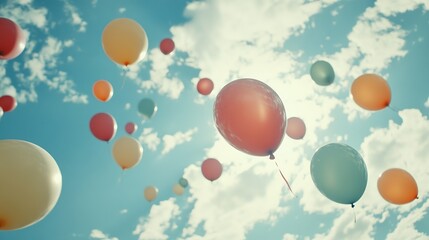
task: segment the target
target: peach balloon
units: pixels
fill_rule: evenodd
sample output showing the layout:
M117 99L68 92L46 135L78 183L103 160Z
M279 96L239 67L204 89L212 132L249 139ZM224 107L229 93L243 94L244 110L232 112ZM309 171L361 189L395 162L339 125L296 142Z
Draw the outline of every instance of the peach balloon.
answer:
M156 187L152 186L149 186L145 188L144 192L144 196L146 200L150 202L151 201L152 201L157 198L158 193L158 189Z
M418 197L418 187L416 182L412 175L406 171L402 169L397 168L393 168L385 171L379 178L377 184L378 190L381 196L387 201L394 204L404 204L408 203L412 201Z
M368 110L380 110L385 108L389 106L391 99L391 93L390 88L386 80L379 76L375 74L364 74L359 77L355 79L351 87L351 93L355 102L361 107Z
M211 79L207 78L202 78L198 81L197 86L197 90L200 94L205 95L209 95L212 91L214 87L214 84Z
M106 101L110 100L113 95L113 88L109 81L103 80L99 80L95 82L93 86L93 93L95 97L99 100L103 102L108 102Z
M131 168L137 165L140 161L142 157L143 153L143 149L140 143L134 137L124 136L115 141L112 149L112 153L114 158L117 163L123 170Z
M302 139L305 135L306 131L306 127L304 121L301 119L297 117L292 117L287 120L286 134L291 138L294 139Z

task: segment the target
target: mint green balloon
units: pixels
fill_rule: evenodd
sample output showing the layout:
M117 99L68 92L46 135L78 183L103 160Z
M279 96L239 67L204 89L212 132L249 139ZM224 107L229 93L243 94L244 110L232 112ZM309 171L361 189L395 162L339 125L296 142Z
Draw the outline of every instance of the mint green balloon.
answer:
M352 208L355 202L359 200L365 191L368 179L366 166L360 154L354 149L348 145L336 143L330 143L318 149L313 156L310 167L312 179L319 191L329 199L338 203L345 204L352 204Z
M141 100L138 105L138 111L145 119L149 119L156 113L157 109L157 107L154 101L148 98L145 98Z
M311 66L310 71L310 75L313 80L319 85L324 86L330 85L334 81L335 77L334 69L333 68L328 62L322 60L318 60L320 61L317 61Z

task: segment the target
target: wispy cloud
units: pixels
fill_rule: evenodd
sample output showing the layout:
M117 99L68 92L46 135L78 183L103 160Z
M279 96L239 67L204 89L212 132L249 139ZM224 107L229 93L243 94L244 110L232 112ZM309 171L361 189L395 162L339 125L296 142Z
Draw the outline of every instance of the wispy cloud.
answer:
M197 132L197 128L193 128L185 132L176 132L175 134L171 135L164 135L162 139L163 141L163 148L161 152L161 154L165 155L166 154L172 150L178 145L191 141L192 139L193 134Z
M70 18L71 24L77 26L78 28L78 32L85 32L86 30L87 22L84 20L83 20L78 11L77 8L68 1L67 0L64 4L64 9L66 13Z
M149 149L153 151L156 150L161 141L159 137L158 138L158 133L153 131L153 128L144 128L141 134L138 138L138 139L142 144L146 144Z
M122 7L118 9L118 12L122 14L123 13L126 11L126 8Z
M96 229L92 229L94 230L91 230L90 237L94 239L107 240L120 240L116 237L111 237L108 235L104 233L100 230Z

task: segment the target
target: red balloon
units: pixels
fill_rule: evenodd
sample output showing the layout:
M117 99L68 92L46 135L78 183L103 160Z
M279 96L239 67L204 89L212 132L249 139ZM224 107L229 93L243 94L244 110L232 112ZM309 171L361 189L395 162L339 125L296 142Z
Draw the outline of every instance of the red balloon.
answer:
M0 59L5 60L9 60L14 58L21 54L25 47L26 43L26 39L20 27L16 23L9 19L0 17Z
M281 143L284 136L286 124L286 113L282 101L275 91L263 82L253 79L238 79L224 86L217 96L214 105L214 117L217 128L223 137L235 148L246 153L257 156L265 156L269 155L270 159L274 159L274 153Z
M198 81L197 85L197 89L200 94L205 95L209 95L212 91L214 87L214 85L211 79L207 78L202 78Z
M163 54L167 55L173 52L175 48L175 45L173 40L169 38L164 38L160 43L160 49Z
M201 170L204 177L209 180L212 181L216 180L217 179L221 176L223 169L221 164L217 159L209 158L205 160L204 160L201 166Z
M305 135L306 131L306 127L304 121L301 119L297 117L292 117L287 120L286 134L291 138L294 139L302 139Z
M90 129L93 135L97 138L103 141L107 142L113 138L116 133L117 127L117 125L115 119L110 114L104 113L97 113L91 118L90 123Z
M16 108L17 104L17 102L15 98L9 95L4 95L0 97L0 106L3 110L4 112L8 112L14 110Z
M137 126L136 124L132 122L129 122L125 125L125 129L127 133L131 135L132 134L136 131L138 127Z

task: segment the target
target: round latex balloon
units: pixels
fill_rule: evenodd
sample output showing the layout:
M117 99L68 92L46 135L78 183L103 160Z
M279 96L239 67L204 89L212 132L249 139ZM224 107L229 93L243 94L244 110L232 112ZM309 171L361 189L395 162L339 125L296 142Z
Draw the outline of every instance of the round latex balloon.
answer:
M209 180L212 181L216 180L217 179L221 176L223 169L222 165L221 164L217 159L209 158L205 160L204 160L201 166L201 170L204 177Z
M43 219L55 206L60 195L62 186L62 176L59 167L51 155L46 151L40 147L32 143L19 140L0 140L0 230L14 230L27 227Z
M306 127L304 121L301 119L297 117L290 117L292 118L288 118L287 122L286 133L290 138L295 139L302 139L305 135L306 131Z
M135 123L131 122L129 122L125 125L125 129L127 133L131 135L132 134L136 131L138 127Z
M3 112L9 112L15 109L17 105L17 102L15 98L9 95L4 95L0 97L0 106L3 110Z
M205 95L209 95L212 91L214 87L214 84L211 79L207 78L202 78L198 81L197 86L197 90L200 94Z
M160 43L160 49L163 54L167 55L173 52L175 48L175 45L173 40L169 38L164 38Z
M380 110L385 108L389 106L391 99L391 93L390 88L386 80L379 76L375 74L364 74L359 77L355 79L351 87L351 93L355 102L361 107L367 110Z
M275 91L263 82L252 79L240 79L231 82L222 88L216 98L214 105L214 117L217 128L223 137L235 148L246 153L257 156L265 156L269 155L271 159L275 158L273 154L277 149L282 141L285 133L286 123L286 113L282 101Z
M312 64L312 65L310 69L310 75L314 82L319 85L324 86L326 86L332 84L335 78L335 75L333 67L328 62L321 60L319 60Z
M113 88L109 81L103 80L99 80L95 82L93 86L93 93L95 97L99 100L103 102L108 102L106 101L110 100L113 95Z
M418 198L418 187L416 182L412 175L406 171L402 169L396 168L392 168L382 173L378 179L377 185L380 195L387 201L394 204L405 204L410 202Z
M102 42L103 48L108 57L113 61L121 65L126 66L136 63L144 58L147 51L148 45L148 41L146 33L139 23L133 20L126 18L119 18L111 21L104 29L102 35Z
M2 36L0 39L0 59L5 60L9 60L14 58L20 55L23 51L25 47L26 43L26 39L21 28L15 22L11 20L6 18L0 17L0 36Z
M188 186L188 182L187 179L186 179L182 177L183 178L180 178L178 183L184 188L186 188Z
M145 98L141 100L138 105L138 112L142 115L144 119L149 119L156 113L157 109L157 107L154 101L148 98Z
M109 141L115 136L117 128L117 125L115 119L110 114L104 113L97 113L91 118L90 123L90 129L93 135L100 140L108 142Z
M123 170L131 168L139 163L141 159L143 153L143 149L140 143L134 138L128 136L124 136L115 141L113 146L112 153L114 158L117 163Z
M329 199L338 203L345 204L353 204L359 200L365 191L368 179L366 166L360 154L354 149L348 145L335 143L330 143L318 149L313 156L311 163L311 173L312 179L319 191Z
M155 199L156 199L158 193L158 189L156 187L152 186L149 186L145 188L144 192L144 196L147 201L149 201L149 202L154 200Z
M177 184L174 184L173 188L173 192L177 195L182 195L184 193L184 189L180 184L176 183Z

